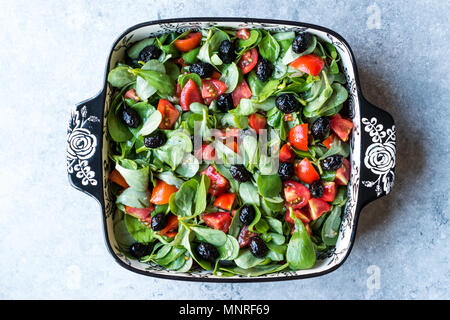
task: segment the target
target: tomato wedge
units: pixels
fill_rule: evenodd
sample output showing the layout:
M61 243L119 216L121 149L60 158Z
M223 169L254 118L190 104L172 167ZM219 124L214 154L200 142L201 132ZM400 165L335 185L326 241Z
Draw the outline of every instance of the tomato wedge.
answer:
M322 143L323 145L329 149L330 149L331 146L334 141L334 138L335 136L332 132Z
M309 206L310 218L311 216L312 220L316 220L323 214L327 212L331 209L330 205L326 202L325 201L318 198L311 198L308 202Z
M336 194L336 183L334 182L333 182L326 181L322 182L324 192L322 197L319 199L326 201L326 202L330 202L334 201Z
M331 119L330 123L330 127L333 132L344 142L348 140L349 136L350 133L354 125L353 125L352 121L346 119L340 118L334 118L336 119Z
M295 173L299 180L308 184L310 184L315 181L319 179L320 179L320 177L316 170L309 160L305 158L300 162L298 162L295 166Z
M202 98L211 98L210 102L226 91L226 85L222 81L215 79L203 79L202 82L202 90L201 92Z
M158 111L160 112L162 116L162 120L159 126L159 128L164 130L171 129L177 120L179 115L179 111L175 108L169 100L165 99L161 99L158 103Z
M209 177L210 181L210 186L208 192L210 194L215 195L213 196L218 196L223 193L226 192L229 187L229 183L227 179L223 177L220 173L218 173L214 167L215 166L210 165L205 170L201 172L201 174L205 174Z
M129 186L128 184L120 173L117 169L114 169L109 175L108 179L112 182L113 182L124 188L128 188Z
M144 222L151 222L151 214L154 210L154 208L155 207L151 206L147 208L135 208L127 206L125 206L125 209L126 213L139 219Z
M292 150L289 143L285 143L281 148L279 152L279 158L280 162L290 162L293 160L294 160L296 154L295 154L294 150Z
M242 70L243 74L247 74L248 73L256 66L258 59L258 53L255 47L243 53L238 63L238 67Z
M189 111L190 109L190 104L194 102L196 102L203 103L203 102L200 90L192 79L189 79L188 81L183 88L181 92L180 101L180 105L183 111Z
M239 104L241 99L247 99L251 97L252 93L245 79L242 80L242 81L235 89L232 93L232 97L233 103L235 107Z
M202 33L201 32L198 32L194 33L190 33L187 35L182 39L178 39L174 41L174 44L179 51L183 52L187 52L197 47L198 47L201 42L202 37Z
M250 38L250 31L248 29L244 28L243 29L239 29L236 33L236 37L239 39L246 40Z
M301 71L312 75L313 76L317 76L320 72L324 66L324 61L318 56L313 54L309 54L300 57L290 63L290 66Z
M213 204L215 206L222 209L229 211L231 211L232 208L236 197L236 194L232 193L224 193L216 198Z
M229 229L232 219L231 215L227 212L216 212L214 213L204 214L203 213L202 218L206 224L208 226L211 228L223 231L225 233L227 233Z
M257 234L252 232L248 230L248 226L246 225L244 225L241 230L238 237L238 241L240 248L246 247L248 245L249 241L250 238L257 235Z
M134 89L130 89L125 93L124 97L128 99L131 99L135 101L139 101L140 99L140 98L137 94L136 90Z
M178 191L178 190L175 186L167 184L167 183L161 180L158 180L154 188L153 188L151 197L150 202L157 205L161 205L169 203L169 199L172 194Z
M267 123L267 120L265 116L261 114L257 113L254 113L250 115L248 119L249 123L249 126L253 129L259 134L260 134L260 130L263 130L265 127Z
M170 238L172 238L176 236L178 227L178 219L176 215L170 214L169 214L168 218L168 222L167 226L163 229L159 231L160 234Z
M335 181L337 185L347 185L350 178L350 172L351 168L350 163L347 159L344 159L344 163L343 164L336 172L336 174Z
M295 216L299 219L305 224L309 223L311 220L310 216L309 218L309 213L305 213L304 211L300 210L293 210ZM290 210L286 210L285 217L285 221L291 224L294 224L295 222L290 216Z
M311 197L310 193L307 187L300 183L292 180L287 181L283 182L284 195L286 202L287 206L291 206L294 209L299 209L305 206L308 202Z
M288 139L291 144L291 145L300 150L304 151L308 151L308 124L299 124L290 129L288 136Z

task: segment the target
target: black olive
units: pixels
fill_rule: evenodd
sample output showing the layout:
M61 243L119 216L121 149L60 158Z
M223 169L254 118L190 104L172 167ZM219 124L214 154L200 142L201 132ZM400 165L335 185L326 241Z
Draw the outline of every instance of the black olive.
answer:
M293 41L292 46L293 51L296 53L301 53L305 51L310 45L312 42L312 36L308 33L301 33L297 35Z
M253 256L257 257L258 258L263 258L268 252L268 248L264 241L258 236L254 236L249 239L249 249Z
M194 73L198 74L201 78L207 78L211 76L214 70L214 68L211 64L204 62L193 63L189 68L190 73Z
M311 133L314 138L315 139L324 140L326 137L330 129L330 121L328 117L320 117L312 124L311 129Z
M258 79L264 82L267 81L272 74L274 70L274 68L271 62L266 59L262 58L258 60L256 67L256 75Z
M133 109L127 106L126 105L124 101L122 108L121 106L120 109L120 117L123 123L129 127L133 128L137 128L140 125L141 121L138 113Z
M159 214L154 215L151 220L151 226L152 230L157 231L159 231L163 229L167 226L168 222L168 218L166 214L162 213L157 213Z
M338 154L329 156L322 160L321 165L324 170L335 170L339 169L342 165L344 161L344 157L341 155L336 155Z
M276 107L283 112L288 114L291 113L298 111L300 108L300 104L293 94L285 93L287 94L282 94L275 99Z
M309 185L309 190L312 198L320 198L322 197L324 193L324 189L321 181L320 180L316 180Z
M157 148L163 145L167 142L167 138L165 134L161 131L156 131L148 136L144 137L144 143L146 147L151 148Z
M235 60L236 56L234 44L228 40L223 40L220 45L218 53L219 57L222 61L225 64L229 64Z
M223 93L217 97L216 101L218 109L223 112L227 112L232 109L234 108L233 100L232 98L232 94L230 93Z
M294 172L294 167L292 163L288 162L281 162L278 170L278 174L283 181L289 180L289 178L293 176Z
M246 205L243 206L240 212L239 218L241 222L245 225L250 225L253 221L256 215L256 213L254 207L251 205L246 204Z
M250 180L252 176L252 174L246 169L244 165L232 165L230 168L230 172L233 178L239 182L245 182Z
M138 242L136 242L132 244L129 249L129 253L134 257L138 259L150 254L152 249L152 246L143 244Z
M203 259L208 261L213 262L219 257L219 253L217 249L212 245L206 242L202 242L197 246L196 250L199 256Z
M148 61L152 59L158 59L160 56L162 52L159 48L153 45L149 45L141 50L138 57L139 61L147 62Z

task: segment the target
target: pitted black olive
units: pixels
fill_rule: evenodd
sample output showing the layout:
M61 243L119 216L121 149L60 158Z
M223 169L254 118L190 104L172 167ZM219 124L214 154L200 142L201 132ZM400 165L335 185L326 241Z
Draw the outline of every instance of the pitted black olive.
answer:
M271 62L266 59L262 58L258 60L256 67L256 75L258 79L264 82L267 81L272 74L274 70L274 68Z
M156 131L148 136L144 137L144 145L149 148L156 148L160 147L166 143L167 142L167 138L165 134L161 131Z
M236 58L235 48L233 43L228 40L225 40L220 43L218 54L223 63L228 64L232 63Z
M278 170L278 174L283 182L287 180L294 175L294 167L292 163L286 162L281 162Z
M331 155L322 160L321 165L324 170L335 170L339 169L342 165L344 161L344 157L341 155Z
M288 114L291 113L295 112L299 110L301 105L300 104L293 94L287 93L286 94L282 94L276 98L276 99L275 103L277 108L281 111Z
M253 256L258 257L256 258L261 258L265 257L268 252L268 248L264 241L259 237L258 236L254 236L249 239L249 249Z
M214 68L211 64L204 62L193 63L189 68L190 73L194 73L198 74L201 78L206 78L211 76L214 70Z
M217 97L216 101L218 109L223 112L227 112L232 109L234 108L233 100L232 98L232 94L230 93L223 93Z
M330 129L330 121L328 117L320 117L312 124L311 129L311 133L314 138L315 139L324 140L326 137Z
M319 198L323 197L324 191L324 189L321 181L320 180L316 180L309 185L309 190L312 198Z
M240 212L239 218L241 222L245 225L250 225L253 221L256 215L256 213L254 207L251 205L247 204L243 206Z
M312 36L308 33L299 33L294 39L292 44L292 48L295 53L301 53L305 51L310 45L312 42Z
M168 222L168 218L166 214L162 213L157 213L159 214L154 215L151 220L151 226L152 230L157 231L159 231L163 229L167 226Z
M250 180L252 176L252 174L246 169L244 165L232 165L229 170L233 178L239 182L245 182Z
M138 259L150 254L152 249L152 246L143 244L138 242L136 242L132 244L129 249L129 253L134 257Z
M138 113L133 109L127 106L126 105L124 101L123 104L120 108L119 111L120 117L123 123L127 126L132 128L136 128L140 125L141 121Z
M211 262L215 262L215 260L219 257L219 253L217 249L211 244L206 242L202 242L197 246L196 250L198 255L203 259Z
M162 52L159 48L153 45L149 45L141 50L139 54L138 59L140 61L146 62L152 59L158 59L160 56Z

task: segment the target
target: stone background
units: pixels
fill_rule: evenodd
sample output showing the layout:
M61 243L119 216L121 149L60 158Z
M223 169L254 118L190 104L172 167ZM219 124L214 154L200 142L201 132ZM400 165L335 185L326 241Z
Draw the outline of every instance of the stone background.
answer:
M127 1L1 1L0 24L1 97L0 138L0 213L2 234L0 238L0 299L13 299L265 299L450 299L449 239L450 173L449 151L450 135L448 115L450 103L448 55L450 51L449 17L450 1L342 1L217 1ZM398 148L396 185L390 196L367 206L361 214L355 246L346 263L335 272L318 278L285 282L238 284L193 283L154 279L129 272L113 261L105 246L99 207L94 200L70 187L66 175L66 127L72 105L96 94L102 86L105 62L112 43L123 30L135 24L149 20L190 16L225 16L284 19L313 23L333 29L349 41L357 60L363 92L369 101L391 113L396 119ZM374 270L380 271L379 288L370 286Z

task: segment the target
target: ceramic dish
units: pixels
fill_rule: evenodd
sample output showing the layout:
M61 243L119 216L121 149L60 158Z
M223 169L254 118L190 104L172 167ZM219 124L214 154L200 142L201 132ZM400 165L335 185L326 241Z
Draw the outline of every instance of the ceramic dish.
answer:
M370 104L361 93L354 56L347 42L335 32L319 26L296 22L260 19L236 18L182 18L141 23L126 30L114 43L107 61L102 90L94 97L78 104L72 111L68 129L67 144L67 169L71 185L95 198L100 203L107 247L114 258L119 264L129 270L145 275L170 279L203 281L229 282L286 280L304 278L322 275L337 269L347 258L354 242L359 215L363 207L368 203L389 193L394 181L396 131L393 119L388 113ZM354 125L351 140L351 177L348 189L349 197L343 214L339 237L336 246L319 257L313 268L305 270L280 272L252 278L240 276L221 278L200 270L193 270L187 273L179 273L167 270L159 266L128 259L121 250L121 218L115 209L115 200L111 192L108 177L112 164L108 157L109 140L106 120L112 96L112 88L107 84L106 75L124 55L127 47L132 43L147 37L175 31L182 32L188 29L206 29L213 26L220 26L238 29L243 28L254 28L278 31L306 31L325 41L331 42L337 49L342 59L342 68L347 79L347 88L349 92L350 112Z

